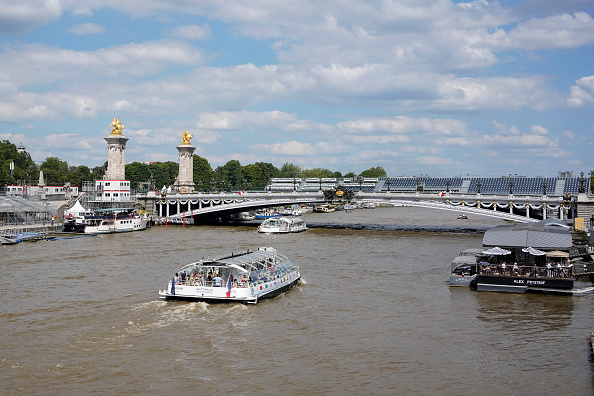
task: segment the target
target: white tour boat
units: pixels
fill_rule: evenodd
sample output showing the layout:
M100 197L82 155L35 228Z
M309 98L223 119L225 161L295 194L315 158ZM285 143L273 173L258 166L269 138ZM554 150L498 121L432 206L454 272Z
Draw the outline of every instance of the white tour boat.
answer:
M118 209L103 209L97 210L91 215L85 216L85 225L84 232L92 234L124 232L137 231L146 229L150 219L146 216L139 215L134 208L120 208Z
M188 264L181 268L169 282L167 289L159 291L159 298L167 300L177 300L213 302L233 302L256 303L261 299L274 297L286 291L299 282L301 278L299 270L288 258L270 247L264 247L254 251L249 251L213 259L204 259Z
M308 230L306 224L303 220L299 219L284 217L280 217L278 218L272 218L264 220L258 227L258 232L263 233L295 233L304 231Z

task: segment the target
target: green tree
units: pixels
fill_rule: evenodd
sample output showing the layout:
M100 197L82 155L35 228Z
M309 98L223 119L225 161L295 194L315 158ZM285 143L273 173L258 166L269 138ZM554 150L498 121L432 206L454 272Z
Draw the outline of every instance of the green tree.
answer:
M299 166L292 163L287 163L283 164L279 172L279 173L278 177L283 178L295 178L300 177L301 173L301 169Z
M346 178L355 178L357 175L353 172L349 172L342 177Z
M302 171L301 173L301 177L304 178L330 178L335 177L333 172L327 169L318 168L314 168L312 169L307 169Z
M148 182L150 177L149 165L138 162L133 162L125 165L125 171L126 179L130 180L130 188L139 191L138 188L139 183L144 182Z
M222 188L229 190L236 190L241 189L244 183L244 179L241 165L239 161L235 160L230 160L224 165L216 169L217 179L219 183L223 182Z
M373 178L386 177L386 173L384 169L382 167L378 166L377 167L373 167L362 172L361 172L360 176L365 177Z
M253 184L251 188L260 188L263 190L265 189L270 179L274 178L279 177L280 170L271 163L257 162L255 164L262 170L263 184L261 185L257 185Z
M45 161L41 164L40 169L43 171L45 184L48 185L54 185L59 186L64 184L69 181L69 166L67 162L63 161L56 157L47 157Z
M258 165L254 164L249 164L251 165L243 166L242 171L246 182L244 186L245 189L262 188L266 185L266 181L262 169Z
M211 182L213 175L213 171L208 161L204 158L197 155L193 155L193 180L195 185L198 190L203 191L212 189Z
M155 180L155 185L157 189L161 189L163 186L167 187L173 185L178 174L179 166L178 164L174 162L169 161L164 163L156 162L148 165L149 173L152 174Z
M23 183L32 183L37 181L39 171L37 166L31 158L29 152L18 152L17 146L6 140L0 141L0 185ZM14 169L12 175L10 171L10 165L11 161L14 165Z
M81 165L82 166L70 167L68 180L72 186L78 186L81 190L84 181L91 181L94 179L90 169L87 166Z

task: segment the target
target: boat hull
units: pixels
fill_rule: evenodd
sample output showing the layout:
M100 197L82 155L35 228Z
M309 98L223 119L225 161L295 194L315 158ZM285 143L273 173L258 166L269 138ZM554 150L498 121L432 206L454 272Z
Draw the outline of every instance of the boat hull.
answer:
M459 286L460 287L469 287L476 276L474 275L464 275L466 276L451 274L448 283L449 286L455 287Z
M516 293L535 293L558 294L565 294L572 293L574 280L567 278L540 278L516 276L477 275L472 285L479 291L513 292Z

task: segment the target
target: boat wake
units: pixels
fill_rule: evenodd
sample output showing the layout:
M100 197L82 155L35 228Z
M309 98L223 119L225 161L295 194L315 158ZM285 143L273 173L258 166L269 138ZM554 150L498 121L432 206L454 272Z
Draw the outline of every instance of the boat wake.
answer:
M336 229L359 230L378 231L392 231L415 232L457 233L474 234L484 233L489 227L454 226L444 225L412 225L390 224L345 223L316 223L308 222L308 227L311 228Z

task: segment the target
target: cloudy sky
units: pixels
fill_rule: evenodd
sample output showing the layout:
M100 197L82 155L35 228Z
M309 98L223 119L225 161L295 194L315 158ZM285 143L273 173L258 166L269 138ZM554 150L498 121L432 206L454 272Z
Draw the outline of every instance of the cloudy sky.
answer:
M183 130L191 132L197 155L207 158L214 168L234 159L245 165L263 160L279 167L286 162L314 168L357 173L374 166L382 166L390 176L427 174L437 176L556 175L559 170L588 171L594 168L594 0L524 0L520 1L382 0L1 0L0 15L0 139L24 144L37 163L52 155L75 165L99 166L107 160L106 138L113 117L120 117L128 141L125 161L175 161Z

